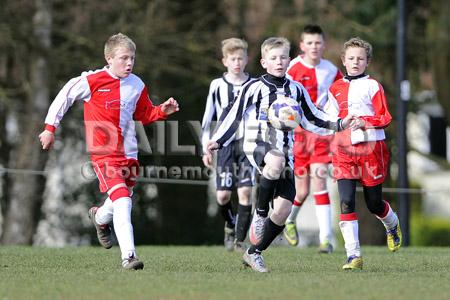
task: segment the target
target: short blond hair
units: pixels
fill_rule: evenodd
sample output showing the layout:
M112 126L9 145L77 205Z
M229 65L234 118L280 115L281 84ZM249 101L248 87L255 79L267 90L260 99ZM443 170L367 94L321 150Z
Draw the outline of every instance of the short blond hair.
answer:
M117 34L110 36L106 42L104 48L104 55L106 59L109 57L113 57L114 55L114 51L119 47L125 47L134 52L136 51L136 46L132 39L127 36L126 35L121 33L117 33Z
M263 42L261 46L261 57L264 58L266 53L270 50L274 48L284 48L288 50L289 52L290 48L290 43L286 38L282 37L270 37Z
M353 37L355 38L352 38L346 42L344 44L341 55L344 59L345 53L348 48L362 48L365 50L368 62L372 57L372 47L370 43L358 37Z
M245 40L237 38L229 38L227 39L226 39L221 42L222 46L222 54L224 58L228 55L233 53L238 50L243 50L245 54L247 54L248 44Z

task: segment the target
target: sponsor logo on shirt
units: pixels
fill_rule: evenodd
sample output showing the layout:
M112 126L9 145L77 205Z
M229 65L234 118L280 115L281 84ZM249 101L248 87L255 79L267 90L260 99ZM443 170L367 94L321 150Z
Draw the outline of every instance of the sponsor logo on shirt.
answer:
M119 99L115 100L105 101L105 109L116 110L123 109L128 110L132 110L134 107L132 102L128 101L129 102L122 100Z
M121 107L121 100L119 99L117 100L105 101L105 109L116 110L120 109Z
M112 90L104 88L103 89L101 88L96 91L101 92L109 92Z

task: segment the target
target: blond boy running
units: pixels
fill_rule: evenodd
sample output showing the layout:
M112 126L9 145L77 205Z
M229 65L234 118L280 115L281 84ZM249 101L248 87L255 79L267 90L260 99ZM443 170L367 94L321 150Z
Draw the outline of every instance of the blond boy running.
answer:
M101 69L94 71L85 72L69 81L60 91L50 106L45 122L45 129L39 136L43 150L50 150L55 140L54 133L66 112L75 101L84 101L84 119L87 143L93 168L98 178L100 191L109 194L101 207L92 207L89 211L89 215L96 229L100 244L107 249L112 247L112 241L110 225L112 221L120 248L123 268L132 270L143 269L144 265L138 258L135 247L131 217L132 199L131 201L132 190L138 175L139 164L137 158L138 150L134 121L141 121L144 125L155 121L165 119L170 115L179 110L178 102L172 98L155 107L149 97L147 88L140 78L132 73L135 60L136 45L128 36L119 33L112 36L105 42L104 55L108 65Z

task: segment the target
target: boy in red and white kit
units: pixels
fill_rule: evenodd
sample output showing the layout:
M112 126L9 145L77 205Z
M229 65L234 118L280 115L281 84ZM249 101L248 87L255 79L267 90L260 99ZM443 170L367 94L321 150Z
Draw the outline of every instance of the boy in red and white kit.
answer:
M352 38L344 44L342 58L347 74L344 78L337 81L329 88L329 101L325 109L327 113L343 118L349 114L359 117L354 119L353 130L346 130L335 135L336 149L333 157L334 175L337 180L341 206L340 227L344 239L347 256L347 263L343 266L343 270L362 269L363 264L358 234L358 220L355 211L355 197L356 183L360 182L363 187L364 197L368 208L385 226L387 234L387 245L390 251L397 251L401 247L402 237L398 218L388 203L382 199L382 184L388 172L389 153L385 141L385 133L383 129L388 126L392 118L388 110L383 88L377 81L364 73L372 57L372 46L367 42L359 38Z
M321 136L305 130L299 126L295 131L294 155L295 159L294 164L296 194L291 213L287 219L283 233L289 244L294 246L298 244L298 234L296 226L296 220L300 209L310 192L310 181L313 187L316 211L319 227L319 253L331 253L333 249L332 244L333 234L332 230L330 198L327 188L328 166L331 162L330 145L333 136ZM332 83L343 76L336 66L329 61L322 58L325 47L324 33L319 25L308 24L304 27L300 40L300 48L303 53L291 61L287 73L292 79L301 83L306 89L312 101L321 110L328 100L328 90Z
M144 265L137 257L134 243L133 228L131 223L132 189L136 182L139 166L137 159L138 149L134 121L141 121L144 125L159 120L165 119L171 114L179 110L178 102L171 97L160 106L153 106L148 94L147 88L140 78L132 73L135 60L136 47L134 42L124 34L119 33L110 37L105 44L104 53L108 65L102 69L86 72L77 77L70 80L60 91L50 106L45 122L45 129L39 136L43 150L50 150L55 140L54 133L67 110L77 100L84 100L84 116L87 144L94 170L99 180L100 191L108 193L108 197L101 207L94 207L89 210L89 215L96 229L100 244L107 249L112 247L111 229L109 224L113 222L114 228L121 251L122 265L124 269L143 269Z

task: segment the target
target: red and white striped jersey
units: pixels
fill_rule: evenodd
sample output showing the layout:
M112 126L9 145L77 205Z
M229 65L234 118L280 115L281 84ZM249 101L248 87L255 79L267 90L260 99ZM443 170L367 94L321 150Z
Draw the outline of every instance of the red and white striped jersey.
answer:
M51 105L45 120L46 129L54 132L65 114L75 101L84 100L84 119L86 132L87 146L93 161L110 160L137 159L138 148L134 121L141 121L144 125L154 121L165 119L167 115L157 106L153 106L148 94L147 88L140 78L133 74L123 78L119 78L114 75L106 67L95 71L84 72L79 76L70 80L60 91Z
M379 82L367 75L351 79L345 77L335 82L330 88L328 98L328 102L324 109L328 114L342 118L346 117L349 113L361 118L366 122L365 127L351 132L351 144L357 144L363 142L385 140L385 135L384 128L390 124L392 117L389 113L383 89Z
M342 78L342 74L333 63L325 59L321 59L320 63L315 66L308 64L300 55L291 61L286 74L293 80L299 82L304 86L313 102L318 108L322 109L327 102L328 90L334 81Z

